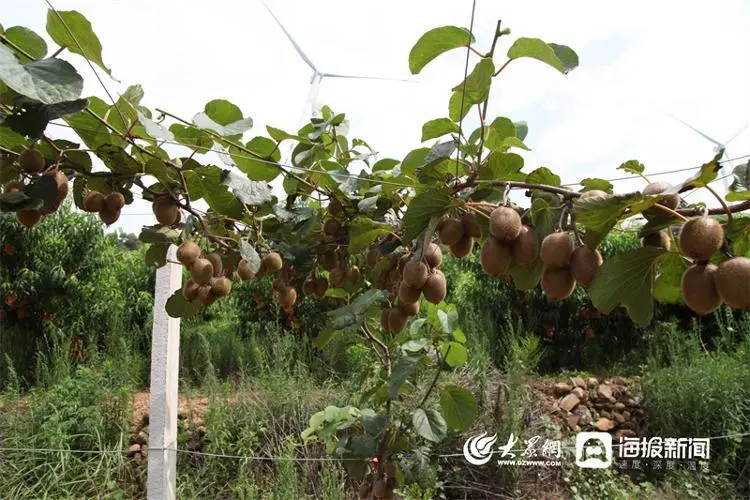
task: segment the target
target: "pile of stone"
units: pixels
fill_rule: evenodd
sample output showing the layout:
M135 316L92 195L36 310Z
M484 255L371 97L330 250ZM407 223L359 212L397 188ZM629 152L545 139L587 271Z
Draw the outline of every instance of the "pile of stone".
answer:
M641 406L641 396L634 394L625 379L618 377L607 379L572 377L567 381L557 383L552 386L550 395L558 398L555 405L557 416L563 419L571 431L597 430L611 433L617 440L621 437L637 437L644 426L644 412Z
M180 448L184 448L190 451L202 451L206 440L206 428L202 425L189 425L185 415L182 413L178 413L178 441ZM134 430L128 449L128 456L132 458L136 464L145 463L148 457L149 425L149 415L145 414Z

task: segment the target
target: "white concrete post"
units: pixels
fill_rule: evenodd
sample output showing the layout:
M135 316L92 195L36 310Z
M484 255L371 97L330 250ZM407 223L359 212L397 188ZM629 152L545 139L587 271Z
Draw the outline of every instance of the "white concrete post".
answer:
M154 300L150 383L149 448L148 459L147 496L148 500L174 500L176 496L176 452L167 450L176 448L177 427L179 348L180 319L170 317L166 312L165 306L168 298L182 286L182 267L178 264L168 262L165 266L157 269ZM172 244L167 253L167 261L176 261L176 247Z

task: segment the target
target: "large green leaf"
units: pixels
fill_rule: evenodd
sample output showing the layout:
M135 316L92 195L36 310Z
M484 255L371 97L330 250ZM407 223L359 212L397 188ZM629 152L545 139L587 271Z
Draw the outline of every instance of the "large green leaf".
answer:
M440 118L427 121L422 128L422 142L451 133L456 133L460 132L458 125L449 118ZM376 171L374 167L372 171Z
M491 58L482 58L463 82L455 86L452 90L460 93L464 95L465 99L471 105L480 103L487 99L489 92L495 68Z
M276 162L280 161L281 156L276 143L272 140L262 136L258 136L249 141L245 147L254 153L260 158L255 158L251 154L234 147L229 148L230 155L240 169L251 179L257 181L270 181L276 178L280 174L280 170Z
M463 94L460 90L452 92L449 102L449 116L451 120L458 122L464 118L473 105Z
M580 183L583 187L585 191L596 190L600 190L611 194L613 191L613 187L612 183L607 180L598 178L585 178Z
M496 150L504 148L506 143L505 140L510 137L518 139L516 135L516 129L514 123L509 119L505 117L497 117L492 123L489 128L486 140L484 146L491 150Z
M533 196L531 207L531 219L540 240L553 231L559 224L562 208L562 202L559 197L546 193Z
M656 269L655 263L659 257L665 253L663 249L656 247L645 247L619 254L605 261L596 274L588 290L591 301L596 308L604 314L609 314L618 304L626 307L633 322L640 325L648 325L651 321L653 314L653 298Z
M476 400L469 390L453 385L449 385L440 390L440 406L447 425L452 429L460 431L468 429L473 423L477 415L477 405Z
M134 174L142 171L143 167L136 159L131 156L121 147L108 144L105 144L96 149L95 153L114 174Z
M750 258L750 217L746 216L742 217L742 216L735 215L732 225L725 226L725 232L726 236L731 242L733 253L737 256L742 256Z
M7 38L17 46L36 60L44 58L47 52L47 45L43 38L28 28L21 26L14 26L7 29L3 34Z
M617 167L618 170L622 170L627 173L639 175L643 173L645 169L645 167L640 161L633 159L627 161L622 163L621 165Z
M427 227L432 216L442 214L452 206L454 199L449 192L444 190L432 189L423 192L417 195L409 204L403 219L404 229L404 242L410 242L421 232Z
M745 164L736 166L733 171L734 180L730 186L729 191L726 196L726 199L730 201L735 201L750 200L750 162Z
M5 124L15 131L23 135L35 138L41 137L47 126L50 121L78 112L86 108L88 101L87 99L78 99L71 101L66 101L53 104L45 104L30 98L24 97L20 97L16 99L15 103L18 108L23 108L23 111L14 113L5 119Z
M442 343L440 347L440 353L446 363L452 368L463 365L468 360L468 353L465 347L457 342L450 341ZM447 321L447 315L441 311L443 320ZM449 331L444 333L450 333Z
M577 223L583 225L586 230L584 241L590 248L595 248L615 225L626 210L630 209L636 213L655 202L657 198L651 199L637 192L629 194L608 196L596 196L584 199L579 198L574 205Z
M522 290L530 290L536 287L541 280L544 269L541 259L537 258L528 266L520 266L514 260L510 267L509 272L517 289Z
M45 104L53 104L66 101L76 100L81 94L83 86L83 80L72 65L60 59L45 59L22 65L5 45L0 44L0 79L10 88L20 94Z
M425 410L421 408L417 408L413 414L412 421L415 431L421 436L429 441L437 443L443 440L447 433L447 424L441 413L434 409L429 409Z
M49 8L47 18L47 31L51 38L59 45L65 47L68 51L79 54L90 61L96 64L111 76L111 71L104 63L102 59L102 46L90 23L83 15L76 11L56 11Z
M509 50L507 54L510 59L515 59L523 57L528 57L533 58L548 64L562 73L566 74L578 66L578 57L576 53L568 47L552 43L548 43L536 38L527 38L523 37L516 40Z
M461 47L466 47L474 42L474 37L469 31L463 28L452 26L443 26L431 30L425 33L416 43L412 48L409 55L409 67L412 74L417 74L432 60L439 55L449 50Z
M546 167L539 167L533 171L527 176L526 181L528 183L540 184L552 186L561 186L561 181L560 177Z
M367 310L377 301L383 297L383 292L376 289L370 289L361 294L353 301L347 305L327 313L327 322L324 330L332 331L343 330L351 330L358 329L363 323L365 319Z
M19 153L28 147L28 140L23 136L6 127L0 127L0 146L5 149Z
M661 303L678 303L681 299L681 281L683 273L689 266L689 262L681 254L674 252L668 252L659 257L657 261L657 272L654 289L654 298Z
M479 179L515 181L526 181L527 174L520 172L524 165L523 157L517 154L495 151L487 157L487 165L479 170Z
M421 356L401 355L394 361L389 382L388 392L390 400L396 399L407 379L413 375Z
M201 153L204 153L212 147L213 143L213 139L204 131L198 128L177 123L173 123L169 128L169 130L177 141L184 145Z
M158 268L164 266L167 262L167 253L171 243L155 243L150 245L145 254L145 263L147 267L154 267Z
M198 301L189 301L185 299L182 293L182 290L177 290L169 298L166 303L166 310L168 315L175 318L184 318L193 316L199 312L202 304Z
M273 195L271 187L267 183L249 180L234 172L228 171L224 180L223 184L230 188L235 195L245 204L253 206L259 206L273 201Z
M353 254L365 249L371 245L378 237L389 233L393 229L388 225L374 221L368 217L356 217L349 226L349 252Z
M706 186L711 182L716 179L722 167L720 160L724 153L723 150L715 155L709 162L703 164L695 175L683 183L664 191L665 194L674 194L688 190Z
M111 134L108 128L102 122L98 120L87 111L83 111L70 115L68 115L63 118L66 123L72 127L76 133L83 141L89 149L94 150L105 144L119 145L124 146L125 144L124 140L118 136ZM93 96L88 98L90 111L101 117L105 115L108 109L108 105L100 98Z

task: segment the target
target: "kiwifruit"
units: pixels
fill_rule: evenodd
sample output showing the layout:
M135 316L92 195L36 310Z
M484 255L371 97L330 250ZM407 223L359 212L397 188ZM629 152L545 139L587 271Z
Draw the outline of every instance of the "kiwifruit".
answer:
M731 307L735 309L750 309L750 258L744 257L734 257L720 264L714 276L717 291L723 300Z
M177 248L176 255L177 260L186 267L190 267L201 254L201 250L199 246L195 243L191 241L186 241Z
M329 279L331 286L335 287L339 287L343 282L345 278L345 270L338 267L329 272Z
M396 268L397 267L398 271L402 272L404 267L411 259L412 261L412 256L409 254L404 254L398 259Z
M348 268L345 274L345 279L349 284L354 285L360 280L361 276L361 272L358 266L352 266Z
M287 286L286 282L281 276L277 276L272 282L272 289L276 291L278 291L282 289Z
M593 190L586 191L581 194L580 199L584 199L596 197L605 197L610 196L607 192L600 190L593 189Z
M447 284L444 273L440 270L436 268L430 275L424 285L423 292L425 299L434 304L438 304L446 297L447 291Z
M101 221L108 225L112 224L118 220L121 214L120 210L111 211L104 207L98 214Z
M542 288L550 300L562 300L570 296L574 290L576 283L568 267L563 267L559 268L545 268L541 282Z
M341 225L337 220L333 219L327 219L323 225L323 231L326 235L330 236L334 236L338 232L341 227Z
M105 205L105 198L103 194L97 191L89 191L84 198L82 205L84 210L92 213L101 211Z
M213 275L213 267L210 261L204 258L197 258L194 262L190 269L190 273L191 279L200 285L205 285L209 283Z
M329 250L321 256L321 261L323 268L328 271L332 270L338 266L339 262L338 254L332 250Z
M213 295L219 297L223 297L229 294L232 287L232 283L230 279L222 276L214 280L211 286Z
M326 294L328 287L328 281L324 278L320 277L320 278L315 279L313 294L316 299L322 299Z
M391 331L391 327L388 324L388 316L391 312L391 307L387 307L380 311L380 326L382 326L384 331L388 332Z
M490 219L489 226L490 232L498 241L505 242L510 242L517 238L521 232L522 224L521 218L517 212L511 208L506 206L499 206L490 213Z
M395 333L400 333L404 328L408 320L408 317L405 312L401 309L397 307L394 307L389 309L388 320L389 330Z
M403 269L403 281L415 288L420 289L423 287L429 275L429 268L423 262L414 260L409 260L405 265Z
M488 275L494 277L507 274L513 258L511 249L508 244L500 242L491 237L484 242L481 250L480 259L484 272Z
M648 195L657 195L674 187L670 184L665 182L654 182L649 184L643 189L643 194ZM680 198L679 194L673 194L671 195L666 195L660 198L658 204L674 210L680 203ZM654 215L660 213L659 209L649 208L644 211L644 213Z
M477 223L474 215L470 213L465 213L460 216L461 223L462 222L465 236L466 234L474 238L478 238L481 237L481 231Z
M342 211L342 205L340 201L336 199L333 199L329 204L327 208L328 208L328 212L335 217L336 216Z
M683 273L681 280L681 284L682 296L689 308L699 315L705 315L717 309L722 304L722 299L716 288L715 281L717 266L713 264L694 264Z
M11 181L7 183L6 183L3 189L3 193L7 193L15 191L19 191L23 190L24 186L22 182L16 181Z
M602 265L603 261L601 253L586 246L579 246L572 254L570 262L570 272L574 280L586 287L591 283L598 269Z
M262 257L262 262L268 270L269 272L273 272L277 271L281 269L283 265L283 261L281 255L276 252L269 252Z
M398 296L399 300L403 303L414 303L419 301L421 293L421 289L414 287L405 281L401 281L398 291Z
M512 250L513 258L519 266L528 266L535 260L538 254L538 244L536 231L531 227L527 226L523 226L519 235L512 243Z
M366 262L369 267L375 267L380 259L380 251L376 248L371 248L368 252L366 256Z
M54 205L55 210L60 206L67 196L69 191L68 180L67 176L63 172L59 170L55 170L43 174L52 178L55 180L57 186L58 194L55 200Z
M27 228L31 228L37 225L41 219L42 214L39 210L31 209L17 212L16 215L18 221Z
M255 278L259 280L260 279L264 278L270 272L261 258L261 264L259 267L258 271L255 275Z
M245 281L253 279L254 274L247 260L243 258L238 262L237 271L238 275L241 280Z
M389 285L389 273L386 271L381 271L376 278L375 285L377 289L382 290L386 290Z
M103 209L105 209L110 212L121 210L125 204L125 198L123 194L119 192L113 192L104 197L104 205Z
M642 240L642 246L648 246L659 247L668 250L671 248L671 239L669 235L666 231L662 230L646 235Z
M715 219L705 216L701 216L689 220L682 226L679 239L680 249L683 254L691 258L701 261L707 260L720 249L724 241L724 232L720 223Z
M541 244L540 255L541 260L545 267L549 269L555 269L567 266L574 250L574 244L568 232L558 231L552 233L545 237Z
M197 300L204 306L209 306L213 304L217 299L217 298L213 293L212 287L209 285L203 285L199 287L197 296Z
M155 199L152 205L152 210L158 222L163 225L172 225L178 215L179 207L173 199L165 197Z
M382 478L374 481L372 491L373 496L377 498L381 498L385 495L387 490L386 479Z
M400 302L399 307L409 316L415 315L419 312L420 308L420 303L417 299L417 301L412 303L408 303Z
M217 277L221 275L223 270L223 264L222 259L220 255L214 252L212 252L204 257L212 264L213 270L213 277Z
M18 162L21 168L28 173L37 173L44 169L45 165L45 160L41 152L37 149L27 148L19 155Z
M439 267L442 261L443 257L442 251L438 245L434 243L430 243L424 250L424 260L430 268L434 268Z
M455 244L450 246L451 253L457 258L462 258L470 254L473 249L474 239L470 235L466 234Z
M184 282L182 293L183 291L183 296L186 300L191 301L196 300L198 292L200 286L191 279L189 279Z
M462 222L457 219L450 218L442 221L438 231L438 237L443 244L450 246L458 242L464 236L464 227Z
M296 289L290 286L287 286L278 291L278 300L283 309L288 309L296 303L297 295Z

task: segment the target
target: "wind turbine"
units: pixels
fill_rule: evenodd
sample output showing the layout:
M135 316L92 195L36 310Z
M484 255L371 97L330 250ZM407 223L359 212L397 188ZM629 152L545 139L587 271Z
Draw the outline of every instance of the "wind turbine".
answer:
M667 113L672 117L704 138L715 145L714 152L718 153L723 150L722 160L727 162L730 168L733 170L734 166L731 161L728 161L730 157L726 148L727 145L742 133L750 126L750 122L737 131L733 136L723 143L719 142L671 113ZM722 179L724 187L725 193L728 192L729 186L728 177L724 174ZM724 170L723 166L719 173L720 173Z
M310 117L317 114L313 107L319 93L321 83L324 78L331 78L354 79L407 82L412 83L412 80L374 76L356 75L323 72L315 65L291 35L264 0L260 0L263 4L295 49L301 58L313 71L311 79L309 92L302 111L297 129L301 128L309 121ZM292 151L291 145L287 150L286 158L283 163L289 163L288 159Z

